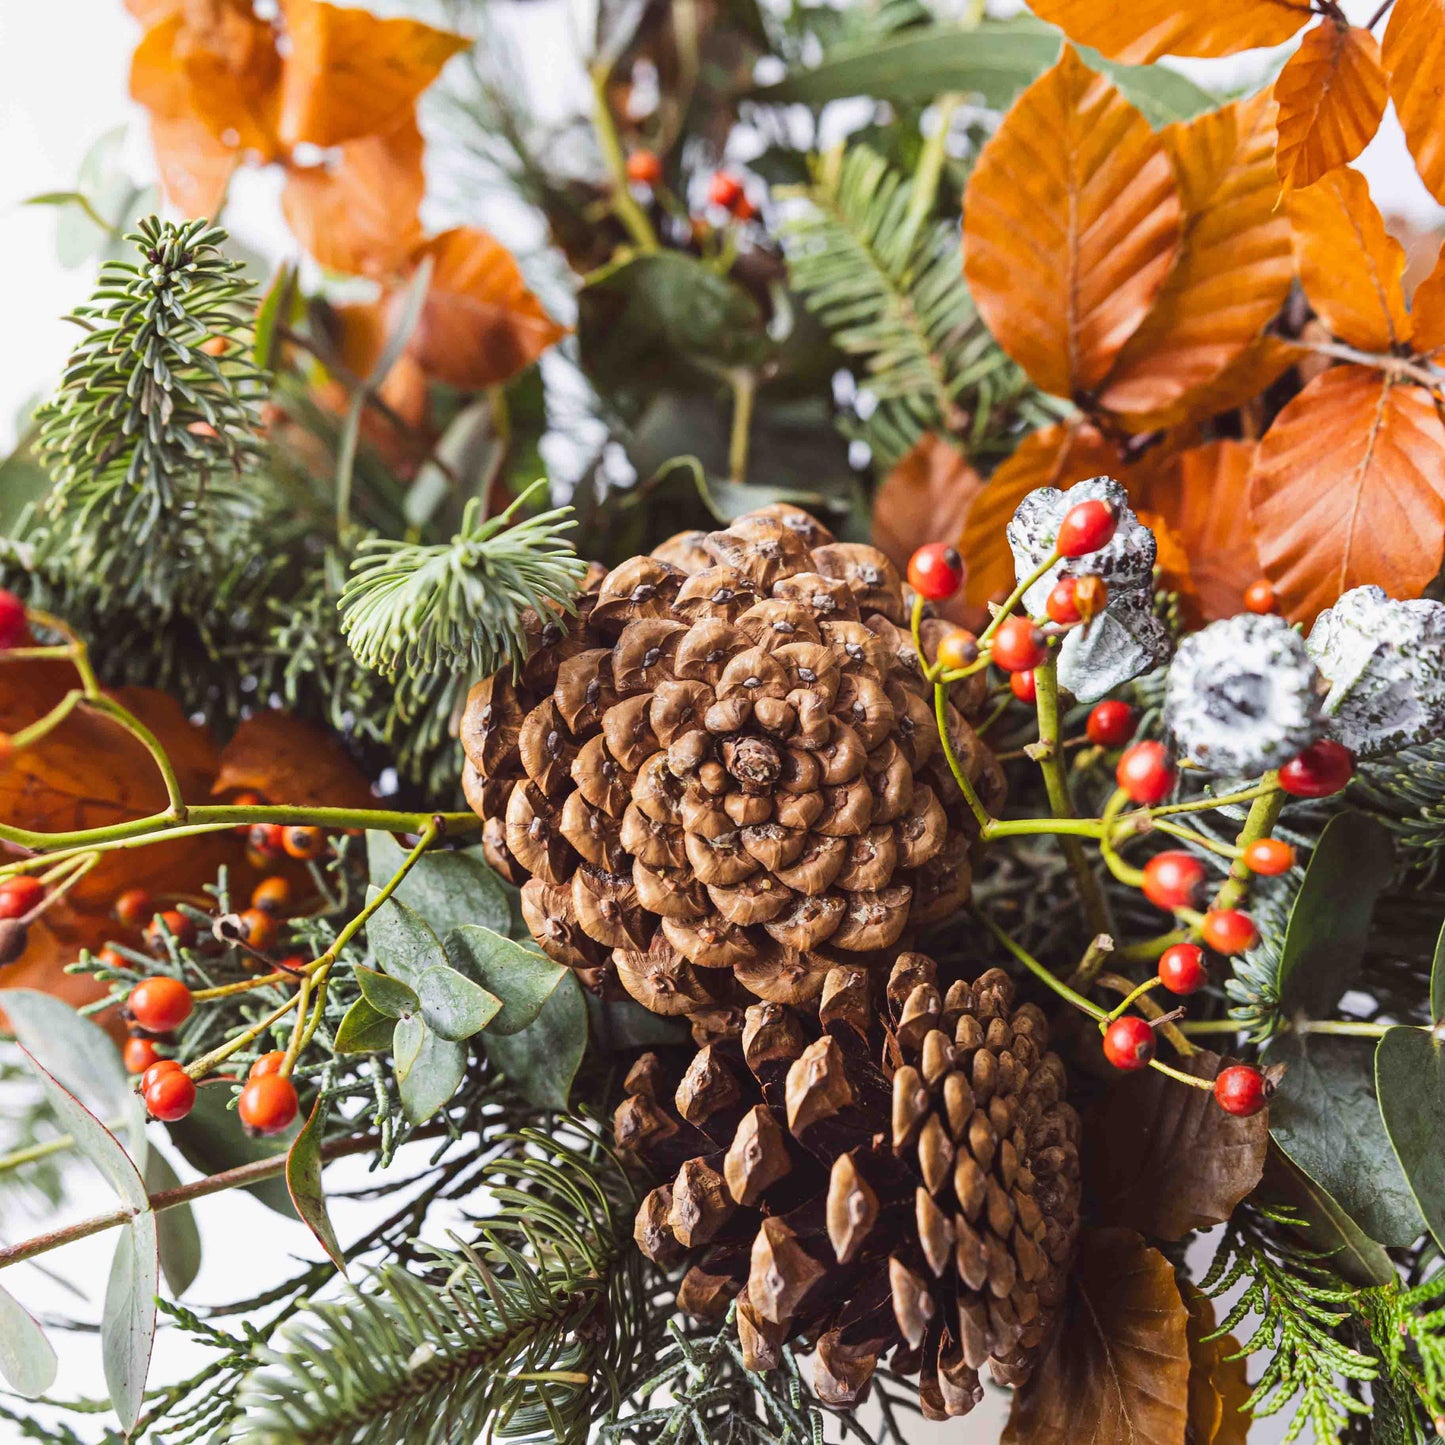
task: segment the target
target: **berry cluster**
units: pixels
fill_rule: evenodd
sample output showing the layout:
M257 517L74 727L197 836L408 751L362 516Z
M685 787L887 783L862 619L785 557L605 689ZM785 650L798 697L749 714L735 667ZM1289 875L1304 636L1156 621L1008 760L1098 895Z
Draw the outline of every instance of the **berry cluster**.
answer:
M718 170L708 179L707 198L709 206L725 212L737 221L748 222L756 219L759 213L756 205L749 197L742 179L731 171ZM625 166L626 178L630 185L656 192L662 187L664 170L661 158L653 150L638 148L628 154Z

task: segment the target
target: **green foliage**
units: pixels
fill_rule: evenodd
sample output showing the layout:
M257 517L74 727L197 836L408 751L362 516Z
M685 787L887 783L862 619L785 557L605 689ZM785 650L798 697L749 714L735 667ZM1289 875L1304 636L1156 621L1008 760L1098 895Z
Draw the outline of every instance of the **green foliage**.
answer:
M1393 1285L1362 1291L1355 1304L1381 1361L1395 1399L1396 1413L1413 1413L1412 1405L1423 1411L1424 1420L1416 1419L1416 1432L1407 1438L1425 1438L1421 1425L1430 1426L1445 1415L1445 1307L1439 1303L1445 1292L1445 1269L1438 1268L1418 1285L1408 1288Z
M1395 836L1402 865L1414 875L1414 882L1426 882L1436 877L1445 848L1445 739L1438 739L1362 765L1345 795L1349 806L1368 811L1381 820Z

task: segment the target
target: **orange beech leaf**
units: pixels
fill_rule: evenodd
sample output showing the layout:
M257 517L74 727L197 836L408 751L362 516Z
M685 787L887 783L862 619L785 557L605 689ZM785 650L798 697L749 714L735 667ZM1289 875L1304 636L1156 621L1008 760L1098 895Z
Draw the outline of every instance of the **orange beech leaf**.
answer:
M1120 353L1099 397L1102 405L1115 412L1146 413L1169 407L1208 385L1243 355L1278 311L1293 282L1290 220L1277 205L1278 186L1273 165L1274 142L1273 103L1263 94L1168 128L1163 135L1173 160L1185 209L1183 241L1178 260L1147 316Z
M1309 187L1339 165L1355 160L1377 131L1387 103L1387 87L1378 44L1369 30L1328 20L1307 32L1275 82L1274 95L1279 107L1279 141L1276 159L1279 178L1285 186Z
M1197 590L1190 557L1182 538L1163 515L1141 507L1135 510L1140 522L1153 533L1156 543L1156 571L1161 587L1179 595L1184 614L1190 625L1198 625L1203 619L1202 609L1197 604Z
M427 374L459 388L475 389L505 381L531 364L566 331L545 313L509 251L485 231L465 227L452 229L429 239L413 254L416 265L429 256L434 263L429 292L408 348ZM400 305L401 293L395 294L394 305Z
M1362 174L1342 166L1308 189L1289 192L1287 202L1301 281L1313 307L1333 333L1352 345L1371 351L1384 351L1411 336L1403 286L1405 251L1388 233Z
M1256 448L1254 444L1230 440L1218 440L1171 456L1162 466L1144 474L1137 482L1133 469L1127 480L1141 510L1160 515L1187 553L1190 588L1205 621L1231 616L1241 610L1244 590L1262 574L1249 509L1250 481Z
M1412 299L1412 313L1413 337L1415 348L1424 355L1445 348L1445 245L1442 246L1433 269L1419 284Z
M283 84L280 131L288 147L304 142L326 147L367 135L391 133L449 58L472 43L466 38L408 18L382 19L362 9L343 8L315 0L283 0L282 12L290 45Z
M1011 591L1015 581L1014 564L1004 532L1022 498L1039 487L1066 488L1076 482L1103 474L1118 475L1123 463L1117 448L1089 424L1077 420L1040 429L1025 438L1011 456L997 468L969 511L961 543L966 566L966 600L977 607L992 599L1001 599Z
M216 138L230 147L256 151L265 159L273 158L277 148L276 131L282 62L273 25L254 16L249 0L183 0L183 24L176 38L175 56L189 87L189 112L203 122Z
M369 808L375 804L370 785L343 746L328 730L273 708L245 718L221 753L211 793L222 794L239 790L254 791L272 803L313 807Z
M1252 1392L1247 1376L1247 1355L1234 1335L1216 1336L1216 1316L1211 1300L1192 1285L1182 1284L1180 1293L1189 1312L1187 1335L1190 1360L1188 1438L1192 1445L1245 1445L1252 1418L1247 1404Z
M240 153L218 141L203 123L192 119L151 117L151 131L161 188L168 203L187 218L214 217L220 212L231 179L240 164Z
M345 143L316 167L289 166L281 201L288 224L299 242L325 269L385 279L400 270L423 237L418 213L425 189L423 166L424 141L411 111L389 135L370 136Z
M1428 393L1365 366L1341 366L1322 373L1283 409L1259 446L1250 486L1250 503L1264 572L1273 581L1285 616L1308 624L1347 589L1373 582L1398 598L1416 597L1439 571L1445 554L1445 428Z
M169 18L181 9L186 0L124 0L127 11L145 27L150 28Z
M1445 0L1395 0L1382 45L1383 62L1388 75L1388 88L1418 172L1434 198L1445 205L1445 108L1442 104L1442 78L1445 74Z
M1188 392L1175 403L1154 411L1117 413L1114 418L1130 432L1137 433L1172 429L1203 421L1247 406L1306 353L1298 345L1271 334L1264 334L1251 342L1235 361L1205 384Z
M1180 205L1168 154L1161 139L1111 82L1092 72L1067 45L1059 62L1023 92L981 154L967 185L964 214L964 270L974 301L996 339L1042 389L1070 397L1098 385L1158 294L1180 245Z
M1221 56L1256 47L1278 45L1289 39L1309 20L1312 12L1308 0L1030 0L1031 8L1041 18L1059 26L1073 41L1099 49L1110 58L1136 64L1148 63L1165 54L1192 56Z

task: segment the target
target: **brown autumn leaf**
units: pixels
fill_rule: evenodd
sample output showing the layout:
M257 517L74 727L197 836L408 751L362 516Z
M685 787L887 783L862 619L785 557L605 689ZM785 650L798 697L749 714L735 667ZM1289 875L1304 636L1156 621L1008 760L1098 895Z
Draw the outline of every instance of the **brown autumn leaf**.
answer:
M1159 514L1180 539L1189 560L1193 595L1205 622L1231 616L1242 610L1244 590L1262 574L1249 511L1249 484L1255 453L1255 444L1231 440L1217 440L1173 455L1161 468L1153 469L1136 489L1132 472L1129 481L1139 508Z
M400 271L423 238L419 212L425 189L423 166L424 143L412 109L388 134L362 137L342 144L312 167L289 165L281 202L287 223L300 244L322 267L343 273L385 279Z
M1340 167L1308 189L1289 192L1287 203L1301 282L1313 307L1333 333L1351 345L1380 353L1411 337L1403 285L1405 250L1387 233L1364 176L1349 167Z
M462 226L428 239L414 254L415 265L430 257L434 267L425 304L407 349L428 375L463 389L476 389L505 381L530 365L566 332L546 312L528 287L512 254L487 232ZM392 304L402 304L399 291Z
M1001 1445L1183 1445L1188 1418L1190 1359L1187 1336L1188 1316L1171 1263L1130 1228L1110 1228L1085 1231L1058 1328L1028 1382L1016 1391Z
M188 218L213 217L219 214L231 179L241 162L241 153L216 140L204 123L190 117L167 118L152 115L150 124L152 141L163 196L171 206Z
M1189 1232L1224 1222L1259 1182L1263 1172L1269 1135L1266 1112L1244 1119L1224 1113L1209 1091L1184 1086L1151 1069L1115 1082L1090 1116L1084 1155L1086 1178L1104 1218L1154 1238L1177 1240ZM1223 1065L1219 1055L1202 1050L1176 1066L1195 1077L1212 1080Z
M1373 582L1399 598L1416 597L1439 571L1445 554L1445 427L1428 393L1371 368L1351 365L1331 368L1315 379L1283 409L1260 444L1251 478L1250 502L1263 568L1274 584L1285 616L1307 625L1347 589Z
M408 18L379 18L362 9L337 7L320 0L282 0L282 13L290 47L285 68L280 109L280 134L288 148L302 142L328 147L365 136L392 133L450 57L471 44L463 37Z
M970 509L960 543L966 566L965 596L974 607L1008 595L1015 583L1014 565L1004 532L1018 505L1029 492L1041 487L1065 488L1078 481L1103 474L1119 474L1123 462L1117 448L1090 425L1076 420L1039 429L1024 439L1009 458L998 467Z
M1278 186L1273 165L1274 141L1273 103L1262 94L1167 128L1162 135L1174 163L1184 209L1183 240L1178 259L1145 319L1120 352L1100 395L1101 405L1120 413L1147 413L1169 408L1208 386L1243 355L1280 308L1293 282L1293 268L1289 219L1277 205Z
M189 110L224 144L270 157L276 152L276 130L282 61L272 23L256 18L249 0L183 0L181 15L184 20L175 41L175 61L189 86Z
M1335 168L1354 160L1376 134L1388 100L1386 77L1381 66L1380 47L1368 29L1328 19L1306 33L1277 78L1273 93L1279 108L1279 142L1276 156L1279 179L1285 187L1309 187Z
M1247 1377L1247 1362L1238 1340L1232 1334L1213 1338L1217 1322L1212 1301L1193 1285L1182 1283L1181 1294L1189 1313L1187 1334L1190 1363L1188 1425L1188 1445L1245 1445L1252 1417L1246 1406L1252 1392Z
M1382 57L1387 74L1389 92L1420 176L1435 199L1445 205L1445 110L1442 106L1442 78L1445 74L1445 0L1395 0L1382 45Z
M369 783L341 744L329 731L277 709L258 712L243 721L220 753L219 767L209 790L216 796L240 790L254 791L272 803L311 807L370 808L374 803Z
M1154 534L1156 545L1155 570L1159 585L1164 590L1178 595L1184 620L1189 627L1197 627L1202 621L1202 614L1198 605L1191 559L1181 536L1163 515L1143 508L1135 508L1139 521Z
M1442 245L1433 269L1419 284L1412 299L1412 331L1414 348L1424 355L1429 355L1445 347L1445 245Z
M1113 59L1135 64L1149 63L1164 54L1217 57L1256 47L1279 45L1291 37L1310 19L1312 11L1308 0L1159 0L1030 0L1032 10L1041 18L1059 26L1075 42L1094 47Z
M998 342L1044 390L1070 397L1097 387L1157 296L1176 255L1180 239L1180 202L1165 144L1115 86L1086 67L1068 45L1059 62L1023 92L983 150L968 182L964 211L964 271L974 302Z

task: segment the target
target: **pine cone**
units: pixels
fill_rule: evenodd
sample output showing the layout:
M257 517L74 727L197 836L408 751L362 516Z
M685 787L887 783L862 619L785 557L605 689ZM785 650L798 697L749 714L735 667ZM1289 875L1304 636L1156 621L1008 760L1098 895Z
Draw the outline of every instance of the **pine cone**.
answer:
M969 842L977 830L942 756L931 704L907 625L904 590L893 564L873 547L837 543L810 515L774 505L714 533L686 533L592 581L575 617L550 620L516 680L499 673L473 687L461 725L467 797L484 821L487 857L522 890L523 916L543 950L599 986L612 968L629 994L660 1014L716 1013L760 999L794 1005L816 998L831 964L894 949L906 928L945 918L967 899L971 881ZM956 751L986 803L1002 802L1002 771L963 717L983 701L982 675L957 685L949 711ZM930 650L949 625L929 618L922 634Z
M817 1018L770 1002L749 1007L742 1039L712 1042L697 1053L674 1091L657 1056L648 1054L630 1071L614 1128L622 1155L674 1180L651 1191L638 1212L634 1234L643 1253L665 1267L692 1260L678 1292L679 1308L702 1317L720 1318L736 1296L743 1349L752 1369L775 1366L782 1343L799 1339L816 1348L815 1387L827 1403L850 1406L863 1397L881 1353L894 1347L893 1369L919 1375L921 1407L932 1419L967 1413L982 1395L977 1372L987 1362L997 1382L1016 1386L1026 1380L1058 1309L1079 1223L1078 1117L1066 1101L1063 1064L1048 1050L1047 1021L1035 1004L1014 1005L1013 982L998 968L939 992L934 963L920 953L899 956L886 987L887 1027L871 997L868 971L838 966L826 975Z

